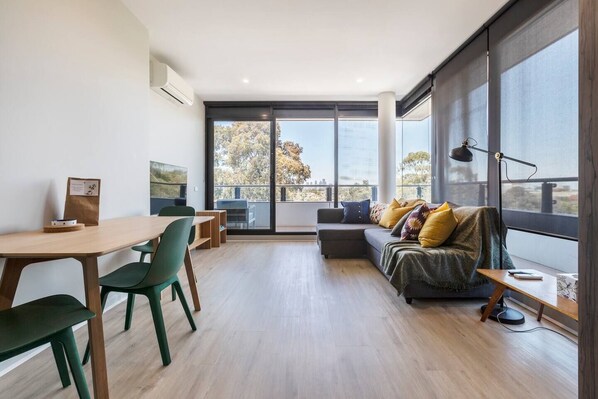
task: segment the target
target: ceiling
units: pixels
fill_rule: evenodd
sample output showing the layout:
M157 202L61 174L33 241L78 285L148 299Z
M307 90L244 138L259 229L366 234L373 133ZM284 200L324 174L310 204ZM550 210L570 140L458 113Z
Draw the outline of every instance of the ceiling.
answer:
M148 29L152 55L168 64L188 82L202 100L372 100L382 91L394 91L399 99L410 90L457 48L508 0L368 0L168 0L122 0Z

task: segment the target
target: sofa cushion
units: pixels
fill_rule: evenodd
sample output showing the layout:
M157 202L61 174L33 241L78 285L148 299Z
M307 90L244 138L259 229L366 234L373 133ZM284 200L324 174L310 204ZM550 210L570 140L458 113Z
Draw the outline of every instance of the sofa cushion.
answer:
M364 230L368 229L381 229L378 225L368 224L356 224L334 223L318 223L316 227L318 238L321 240L364 240Z
M396 237L400 237L403 227L412 211L409 211L402 217L392 229L390 235Z
M407 219L402 229L401 234L401 240L417 240L420 232L423 227L426 220L431 210L426 203L424 203L413 210Z
M373 224L377 224L379 223L382 216L382 215L388 206L388 204L384 203L379 203L372 205L372 206L370 210L370 220Z
M370 221L369 217L370 199L358 202L341 202L343 209L344 215L342 223L353 224L362 224L371 222Z
M458 222L448 204L449 203L445 203L440 207L433 211L431 211L418 237L419 241L423 248L428 248L437 247L443 244L449 237L457 226Z
M382 227L392 229L397 223L405 214L410 212L414 207L401 207L400 203L394 199L391 203L386 209L382 215L379 225Z
M382 252L384 245L388 242L396 242L400 241L400 237L394 237L390 235L390 229L369 229L365 230L364 234L365 238L368 244L375 248L378 252Z

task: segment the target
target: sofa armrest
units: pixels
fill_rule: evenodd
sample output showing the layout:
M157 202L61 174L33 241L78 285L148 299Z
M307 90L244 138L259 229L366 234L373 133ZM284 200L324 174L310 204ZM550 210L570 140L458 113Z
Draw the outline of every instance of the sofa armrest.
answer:
M317 210L317 223L340 223L344 216L344 212L342 208L325 208Z

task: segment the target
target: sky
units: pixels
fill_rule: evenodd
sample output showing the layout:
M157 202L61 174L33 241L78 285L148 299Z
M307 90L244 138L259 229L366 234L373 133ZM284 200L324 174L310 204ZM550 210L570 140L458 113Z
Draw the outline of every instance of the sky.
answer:
M378 141L377 120L339 120L339 184L346 184L361 183L364 179L371 183L377 183L378 163ZM312 175L309 182L319 182L324 179L329 183L334 182L334 120L279 120L282 140L288 140L298 143L303 147L302 161L311 167ZM397 122L397 167L402 158L410 152L422 150L429 151L430 139L429 117L423 121L416 122L412 121Z

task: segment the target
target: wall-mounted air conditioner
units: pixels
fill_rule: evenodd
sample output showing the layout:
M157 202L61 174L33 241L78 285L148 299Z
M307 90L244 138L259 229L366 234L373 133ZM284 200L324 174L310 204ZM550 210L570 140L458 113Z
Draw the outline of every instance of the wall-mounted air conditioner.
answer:
M163 96L178 104L189 105L193 105L194 93L192 87L185 82L182 78L167 65L154 60L150 60L150 84L151 88Z

